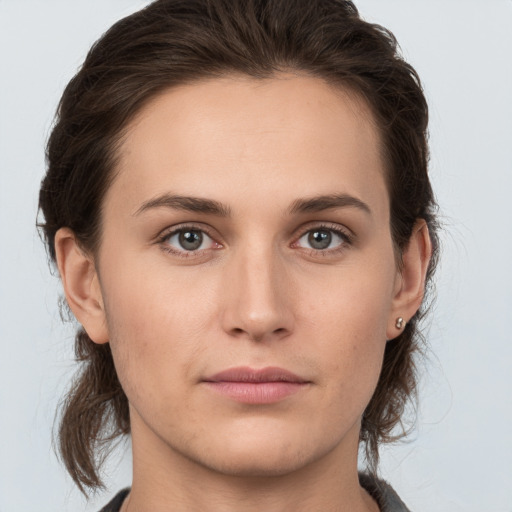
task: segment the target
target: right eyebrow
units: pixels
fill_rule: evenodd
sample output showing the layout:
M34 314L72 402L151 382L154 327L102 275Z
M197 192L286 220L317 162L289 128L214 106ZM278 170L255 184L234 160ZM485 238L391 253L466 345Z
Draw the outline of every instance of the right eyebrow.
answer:
M215 215L221 217L230 217L231 211L229 207L219 202L214 200L190 196L173 195L167 193L146 201L132 214L136 216L148 210L159 208L168 208L178 210Z
M370 207L364 202L356 197L343 193L338 194L316 196L309 198L301 198L294 201L290 208L290 213L295 213L318 212L331 209L351 207L356 208L371 216L372 213Z

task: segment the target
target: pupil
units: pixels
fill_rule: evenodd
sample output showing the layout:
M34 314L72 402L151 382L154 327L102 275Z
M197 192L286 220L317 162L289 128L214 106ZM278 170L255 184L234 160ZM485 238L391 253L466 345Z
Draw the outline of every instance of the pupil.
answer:
M179 243L184 249L192 251L197 249L201 246L203 239L202 233L198 231L182 231L179 236Z
M330 244L332 239L332 234L328 231L323 230L321 231L314 231L310 233L308 237L308 241L314 249L323 249L328 248Z

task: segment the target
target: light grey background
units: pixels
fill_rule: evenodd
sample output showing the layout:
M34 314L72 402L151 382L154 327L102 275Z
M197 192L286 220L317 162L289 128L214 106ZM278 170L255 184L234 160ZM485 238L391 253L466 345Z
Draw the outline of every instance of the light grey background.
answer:
M431 108L431 173L445 223L442 266L438 275L438 298L429 332L432 354L423 372L419 423L409 442L383 451L382 471L414 512L512 512L511 362L512 262L512 0L355 0L364 16L393 30L407 58L422 76ZM0 512L97 511L115 491L130 482L129 457L116 457L107 468L109 490L86 504L57 461L50 445L55 407L72 373L72 325L62 326L57 306L60 287L57 278L49 275L45 254L34 227L39 183L44 169L43 147L60 93L81 62L90 44L115 21L148 2L137 0L0 0L0 451Z

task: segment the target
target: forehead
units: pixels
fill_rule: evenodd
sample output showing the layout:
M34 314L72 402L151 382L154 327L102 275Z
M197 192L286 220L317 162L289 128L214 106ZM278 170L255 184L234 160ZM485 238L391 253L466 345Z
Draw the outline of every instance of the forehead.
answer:
M169 89L150 101L130 124L120 148L117 178L108 194L122 195L124 204L133 203L169 191L187 195L206 195L228 204L244 195L247 200L272 196L277 201L277 191L281 192L282 199L292 201L294 197L337 192L365 195L368 202L384 191L387 200L378 132L369 108L358 96L309 76L282 75L269 79L255 79L236 76L206 80ZM386 210L387 203L379 206Z

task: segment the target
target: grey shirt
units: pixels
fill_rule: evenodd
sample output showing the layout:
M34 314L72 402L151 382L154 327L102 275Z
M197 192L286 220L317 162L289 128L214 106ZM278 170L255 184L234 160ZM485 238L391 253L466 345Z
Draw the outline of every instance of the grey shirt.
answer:
M410 512L410 511L392 488L387 482L375 478L369 475L360 473L359 478L361 486L369 493L379 506L381 512Z
M361 484L368 492L377 503L381 512L411 512L401 500L391 486L384 481L375 478L365 474L360 474L359 477ZM100 512L119 512L121 506L130 489L124 489L117 494L109 504L102 508Z

